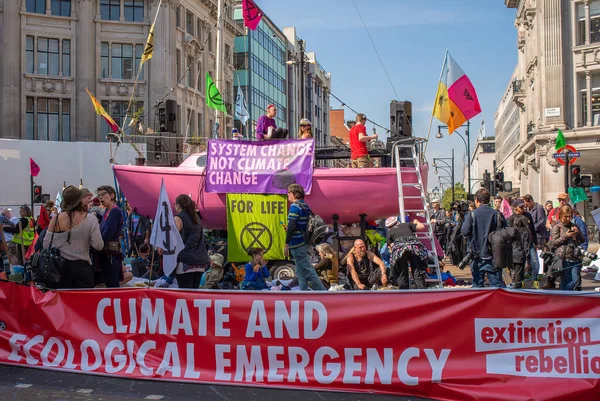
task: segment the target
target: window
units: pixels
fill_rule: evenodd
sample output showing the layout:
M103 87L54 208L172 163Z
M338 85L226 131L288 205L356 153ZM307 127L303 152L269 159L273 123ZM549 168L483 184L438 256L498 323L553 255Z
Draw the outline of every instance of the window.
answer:
M128 103L127 101L102 101L102 106L111 116L119 127L123 125L123 120L127 113ZM129 116L127 120L130 121L130 118L134 113L143 108L143 102L139 101L132 103L128 116ZM124 127L123 129L126 134L134 135L138 133L137 127ZM101 132L105 135L112 131L109 125L105 121L102 125Z
M101 73L102 78L122 79L134 79L139 69L144 45L140 44L123 44L102 42L101 45ZM143 78L143 68L140 74L140 78ZM110 65L110 74L109 72Z
M594 1L590 3L590 42L595 43L600 42L600 1Z
M37 56L38 60L37 65L37 73L43 75L50 75L59 76L59 39L38 38Z
M42 98L26 97L26 131L27 139L34 140L70 141L70 100L66 99Z
M176 51L176 67L177 79L179 82L179 78L180 80L182 74L181 73L181 52L178 48Z
M186 83L188 87L194 88L194 78L195 80L194 70L193 66L194 62L192 57L187 57L186 62L186 69L188 69L186 79Z
M198 39L202 40L202 26L203 22L201 19L197 19L197 26L196 35L198 38Z
M592 125L595 126L600 125L600 88L592 88ZM587 124L587 94L584 89L582 92L582 107L583 125L586 126Z
M62 75L65 76L70 76L70 40L66 39L62 41Z
M194 125L192 123L192 111L189 109L187 109L186 124L186 136L191 136Z
M45 14L46 10L46 0L27 0L26 3L26 12Z
M26 36L26 73L34 73L34 37L32 36Z
M134 22L142 22L144 15L144 0L124 0L124 17L125 21Z
M226 62L229 63L233 62L232 61L231 53L231 49L230 45L226 44L225 44L224 48L225 53L224 57Z
M207 40L208 50L212 52L213 51L212 34L212 30L209 30L207 34Z
M585 17L585 10L583 4L577 4L577 11L576 9L577 17L577 45L581 45L585 44L586 40Z
M197 136L203 136L203 124L202 113L198 113L197 116L197 123L198 127L197 132Z
M198 62L197 65L198 70L197 73L197 90L200 91L202 90L202 83L204 76L203 78L202 71L202 66L201 62Z
M194 30L193 32L194 26L194 18L192 13L188 12L186 12L186 32L190 34L190 35L194 35Z
M177 27L181 27L181 14L180 16L181 10L181 6L177 6L176 11L176 25Z
M104 20L118 21L120 18L120 0L100 0L100 9L101 19Z
M52 0L51 3L51 14L57 16L63 16L67 17L70 16L71 12L71 0Z

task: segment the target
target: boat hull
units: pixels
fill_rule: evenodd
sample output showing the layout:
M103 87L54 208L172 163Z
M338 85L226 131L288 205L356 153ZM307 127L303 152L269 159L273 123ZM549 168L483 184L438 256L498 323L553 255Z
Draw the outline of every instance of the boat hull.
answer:
M315 168L313 175L313 184L311 194L304 198L315 214L319 215L328 223L332 223L334 214L339 215L339 222L345 224L360 222L360 214L366 214L369 221L388 217L399 214L396 168L351 169L347 168ZM208 193L204 191L205 174L202 168L176 167L178 168L115 165L114 169L117 180L124 195L132 206L137 208L139 213L154 218L156 211L162 178L172 203L179 194L186 194L196 201L201 214L204 227L210 229L226 229L226 194ZM402 168L402 178L404 183L417 183L417 176L414 168ZM420 200L406 198L405 209L418 209L422 207ZM414 187L405 187L404 195L409 196L417 196L421 193ZM427 178L427 164L421 167L422 177Z

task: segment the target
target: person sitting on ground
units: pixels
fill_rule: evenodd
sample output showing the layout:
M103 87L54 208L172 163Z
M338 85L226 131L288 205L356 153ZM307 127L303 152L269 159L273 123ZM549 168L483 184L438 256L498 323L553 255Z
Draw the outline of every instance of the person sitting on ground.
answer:
M270 274L263 257L264 253L264 250L260 248L253 248L248 250L248 254L253 259L245 265L245 276L240 288L243 290L262 290L267 289L267 285L266 281Z
M69 186L63 191L61 207L62 211L52 219L48 227L43 243L45 248L52 247L58 249L65 262L57 288L94 288L94 273L90 258L90 247L99 251L103 249L104 245L99 225L96 219L88 214L82 202L87 193L73 186Z
M375 285L382 286L388 286L388 280L385 265L383 261L372 252L367 250L366 246L363 240L357 239L354 243L353 251L347 256L347 266L350 277L353 283L354 289L361 290L370 289Z
M316 249L321 259L315 266L315 270L319 273L321 279L327 288L333 285L338 285L338 279L339 261L335 254L335 252L329 244L324 243L316 246Z
M152 264L152 277L156 278L160 277L160 256L158 252L154 251L154 262L152 262L152 255L151 248L150 244L142 243L139 249L139 255L134 259L131 262L133 276L141 278L146 279L150 278L150 270Z
M309 139L313 138L312 129L312 125L311 121L305 118L302 118L300 122L300 129L298 133L298 139Z
M219 252L210 256L210 266L209 268L202 277L201 282L200 289L219 289L218 283L222 281L224 275L224 271L223 267L224 263L224 257Z
M256 127L256 137L258 140L279 139L284 139L288 136L289 132L287 129L277 128L276 123L274 118L277 113L277 109L275 105L269 104L266 109L266 114L259 117Z
M399 289L409 289L409 263L412 270L414 282L417 289L424 289L428 258L428 251L426 248L416 236L416 231L426 228L422 223L415 219L412 223L401 223L399 219L395 216L387 220L386 224L390 229L388 233L388 245L391 250L391 257L390 261L391 271L391 281L397 280L397 285Z

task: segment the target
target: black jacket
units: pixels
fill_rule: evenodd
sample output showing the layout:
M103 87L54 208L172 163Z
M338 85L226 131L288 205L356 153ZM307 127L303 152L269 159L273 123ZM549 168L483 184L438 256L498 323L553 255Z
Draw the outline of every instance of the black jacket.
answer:
M182 239L184 243L184 249L179 253L178 260L181 262L188 265L209 265L209 259L207 246L202 227L200 223L195 224L190 216L185 211L181 211L177 216L181 218L183 225L181 232Z
M513 241L512 245L513 259L514 263L524 264L527 260L531 246L533 242L532 236L530 231L530 227L529 229L517 229L520 235L518 240ZM513 214L507 219L509 227L514 227L517 220L524 220L525 224L528 224L526 216L517 214Z
M489 234L498 229L498 219L500 219L500 223L502 227L506 227L506 220L502 214L488 205L480 205L475 211L467 214L461 229L461 233L467 238L471 239L471 250L477 254L479 258L489 260L493 258L489 245L488 238Z

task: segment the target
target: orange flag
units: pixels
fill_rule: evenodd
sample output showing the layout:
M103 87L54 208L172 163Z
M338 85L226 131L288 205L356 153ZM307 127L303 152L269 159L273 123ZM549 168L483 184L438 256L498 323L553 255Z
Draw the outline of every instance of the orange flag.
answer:
M90 97L91 100L94 106L95 110L97 114L102 116L106 121L111 128L114 133L116 133L120 130L118 126L112 118L105 110L100 103L90 92L86 87L86 91Z

